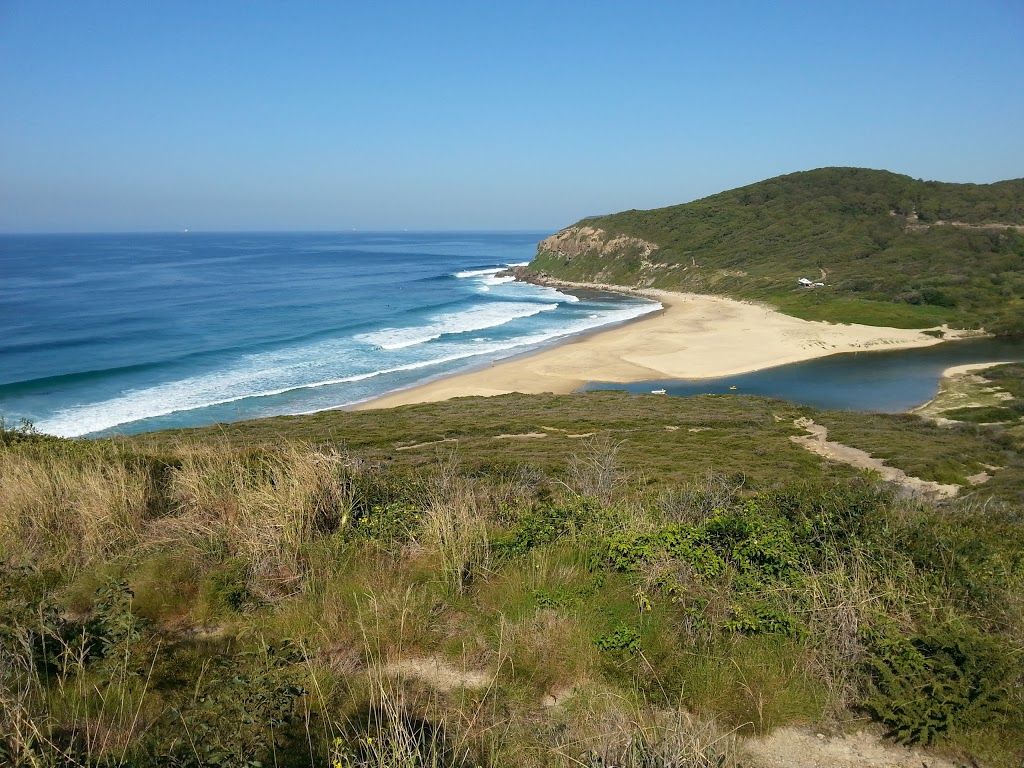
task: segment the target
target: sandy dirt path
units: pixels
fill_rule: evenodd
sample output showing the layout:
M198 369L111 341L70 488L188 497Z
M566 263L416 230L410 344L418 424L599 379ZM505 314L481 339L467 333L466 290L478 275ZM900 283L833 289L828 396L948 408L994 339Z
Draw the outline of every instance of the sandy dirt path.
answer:
M957 495L961 487L954 484L942 484L907 475L904 471L887 465L881 460L862 450L840 443L827 440L828 429L808 418L800 418L793 423L808 432L807 436L790 436L793 442L818 455L861 469L868 469L878 472L884 480L895 483L904 489L907 495L929 498L951 498Z

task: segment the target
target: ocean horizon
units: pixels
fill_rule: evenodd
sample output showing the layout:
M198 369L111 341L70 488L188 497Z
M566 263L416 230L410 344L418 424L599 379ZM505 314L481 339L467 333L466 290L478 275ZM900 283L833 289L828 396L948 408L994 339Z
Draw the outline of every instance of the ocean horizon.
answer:
M568 336L631 319L659 308L657 303L613 293L559 290L517 282L497 273L530 260L544 232L471 232L179 233L20 235L0 235L0 414L9 426L25 418L41 432L67 437L96 436L194 426L349 406L400 389L535 349Z

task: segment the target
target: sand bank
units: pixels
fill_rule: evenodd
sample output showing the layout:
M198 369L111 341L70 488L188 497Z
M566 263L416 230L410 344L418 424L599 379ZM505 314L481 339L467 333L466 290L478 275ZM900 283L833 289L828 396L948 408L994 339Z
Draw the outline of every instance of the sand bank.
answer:
M974 375L984 370L1011 361L995 361L989 362L964 364L946 368L943 372L936 397L910 411L941 424L957 423L943 415L948 411L967 408L997 407L1003 405L1006 400L1012 399L1012 395L998 387L991 386L981 377Z
M941 341L916 330L805 321L778 312L762 305L711 296L650 290L642 294L661 302L665 310L620 326L567 340L556 347L377 398L358 405L355 409L381 408L407 404L443 400L461 396L489 396L511 393L568 393L590 381L625 383L648 380L710 378L738 374L843 352L924 347ZM957 331L950 331L945 338L957 338Z
M1013 361L995 361L991 362L974 363L954 366L945 369L942 374L943 378L949 378L969 374L999 365L1007 364Z

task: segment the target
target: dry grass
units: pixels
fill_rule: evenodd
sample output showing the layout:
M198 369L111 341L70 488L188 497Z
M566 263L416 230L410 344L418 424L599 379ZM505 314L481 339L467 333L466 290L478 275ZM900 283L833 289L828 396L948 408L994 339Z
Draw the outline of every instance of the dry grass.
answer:
M147 513L147 504L150 494L150 478L144 471L132 466L117 455L71 461L59 455L38 456L0 451L0 549L6 560L15 561L43 562L60 569L73 569L112 558L138 544Z
M603 503L610 503L623 482L623 474L620 466L619 455L621 443L612 441L607 435L603 434L585 439L578 451L569 457L567 485L580 496L597 498Z
M129 642L122 642L105 664L105 675L100 679L89 673L86 648L79 638L63 636L52 628L16 626L17 640L0 645L0 720L0 758L6 756L14 766L71 767L99 764L122 765L132 744L147 727L144 711L151 669L141 669ZM41 642L49 643L55 655L50 660L56 671L51 682L44 681L39 665L34 661L35 645Z
M452 454L440 464L431 478L421 537L421 544L437 553L443 580L450 591L457 595L463 594L476 574L489 569L488 526L487 516L479 505L474 487L468 479L459 474L456 455Z
M518 463L471 465L472 455L444 452L416 470L378 460L366 470L338 450L299 443L249 449L224 442L184 443L147 455L104 443L0 451L0 567L27 563L35 568L0 570L0 605L29 604L46 591L62 624L82 630L99 615L92 592L114 575L150 623L143 632L150 647L172 638L157 667L164 688L149 691L159 706L199 688L205 674L232 648L239 669L258 666L250 650L265 637L302 646L309 674L289 662L289 679L323 691L303 701L320 731L310 737L322 759L332 747L341 766L678 766L732 766L737 759L731 726L761 732L782 725L852 717L864 681L861 631L881 617L910 633L932 612L941 621L962 615L955 571L936 561L925 574L906 541L913 532L940 522L933 508L852 495L844 484L800 491L757 513L805 536L813 510L863 503L868 536L839 522L802 550L799 579L764 578L754 601L795 620L797 632L727 628L739 598L736 570L714 578L695 561L654 549L626 571L605 562L613 534L638 547L668 524L700 524L719 509L738 511L737 500L752 499L740 473L712 474L697 466L689 482L655 486L618 467L634 443L591 440L561 474ZM34 678L28 655L5 652L0 670L0 729L23 745L69 727L84 753L118 756L147 721L146 692L105 658L68 660L65 677ZM1018 518L1006 511L1005 537L994 528L987 534L1003 560L978 565L1004 579L981 584L1002 601L1005 623L1020 622L1019 568L1011 550L994 545L1018 530ZM639 647L609 649L599 641L621 625L642 635ZM445 681L409 671L416 660L450 673ZM222 599L239 584L249 591L236 603ZM989 504L970 513L980 522L996 512ZM11 647L0 620L0 650ZM947 509L950 520L971 510ZM766 541L771 556L783 545Z
M866 624L866 615L877 598L861 565L855 561L851 565L841 562L833 563L828 569L807 579L806 586L812 607L806 615L809 643L807 659L812 671L824 684L829 691L827 714L831 717L840 717L856 700L859 668L864 659L864 651L858 630Z
M199 444L183 447L180 467L171 471L168 494L176 513L155 525L151 535L159 544L191 549L200 554L240 556L248 563L255 587L265 599L294 592L305 571L303 548L321 532L334 526L345 514L352 503L344 477L348 459L344 454L289 444L272 453L251 457L223 446Z
M564 715L569 724L553 752L554 764L564 766L620 766L624 768L736 768L738 751L735 731L723 729L713 719L699 718L680 706L669 709L649 706L600 687L592 687L579 692L569 705Z

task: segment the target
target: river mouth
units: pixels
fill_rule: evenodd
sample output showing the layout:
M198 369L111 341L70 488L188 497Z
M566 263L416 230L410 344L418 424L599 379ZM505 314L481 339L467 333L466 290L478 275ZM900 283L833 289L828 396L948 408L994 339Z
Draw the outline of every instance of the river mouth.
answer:
M776 398L821 409L892 413L908 411L925 403L935 397L944 370L953 366L974 363L1024 360L1024 337L962 340L916 349L847 353L726 377L696 380L663 379L629 383L589 382L578 391L615 389L638 393L661 392L673 396L689 396L701 394L742 394Z

